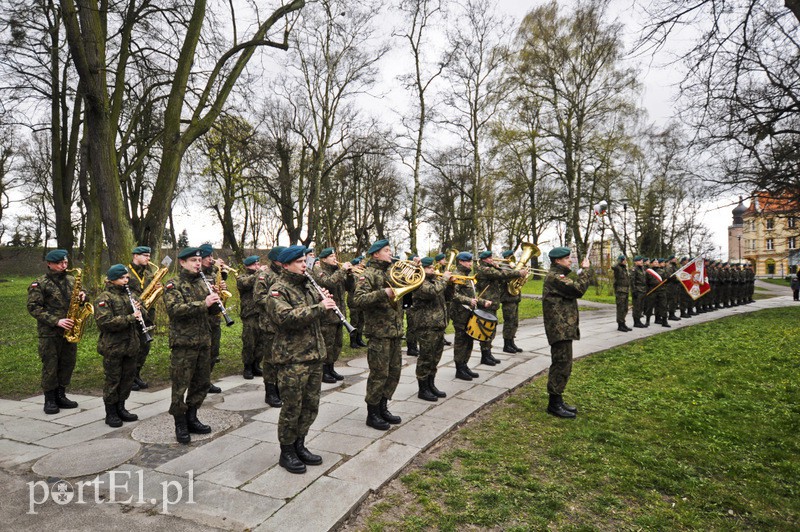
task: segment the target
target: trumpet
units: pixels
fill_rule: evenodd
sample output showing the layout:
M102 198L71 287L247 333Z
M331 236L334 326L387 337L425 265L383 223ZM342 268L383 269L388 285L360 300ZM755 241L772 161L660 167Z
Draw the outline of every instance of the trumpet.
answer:
M476 281L476 276L468 276L464 275L452 274L450 277L449 281L455 284L460 285L465 285ZM445 272L438 272L438 271L433 274L438 277L443 277Z
M360 274L364 272L365 266L363 262L357 265L353 265L351 262L347 262L343 263L337 261L337 265L338 264L340 268L343 268L345 264L351 264L352 268L350 270L351 273L356 274Z

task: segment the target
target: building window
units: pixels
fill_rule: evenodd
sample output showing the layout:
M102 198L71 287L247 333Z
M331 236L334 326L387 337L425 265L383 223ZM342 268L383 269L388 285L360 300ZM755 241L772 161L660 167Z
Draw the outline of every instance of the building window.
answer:
M766 249L769 250L774 250L774 239L770 238L769 237L766 241Z
M755 221L756 220L751 220L750 223L750 231L754 231L753 232L756 230Z
M770 259L765 262L766 267L766 271L768 275L773 275L775 274L776 266L775 261L771 259Z
M789 237L788 240L788 248L789 250L793 250L796 249L796 237Z
M788 218L788 228L790 228L792 229L796 227L796 218L792 216Z
M750 242L751 250L756 250L756 241L755 239L751 239Z
M766 229L770 230L773 229L774 229L774 219L772 218L768 218L766 221Z

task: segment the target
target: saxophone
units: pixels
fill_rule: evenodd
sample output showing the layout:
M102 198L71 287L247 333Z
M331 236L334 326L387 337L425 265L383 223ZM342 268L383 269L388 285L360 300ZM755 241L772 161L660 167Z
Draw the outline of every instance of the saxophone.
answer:
M71 343L78 343L81 339L84 329L89 317L94 314L94 307L90 302L82 303L80 297L82 282L82 269L76 268L68 272L74 272L75 282L71 295L69 308L66 318L74 321L73 328L64 332L65 339Z
M146 310L150 310L163 293L164 287L160 285L161 282L169 270L168 264L167 266L157 269L152 280L143 290L140 297L142 304ZM155 266L151 261L149 264Z

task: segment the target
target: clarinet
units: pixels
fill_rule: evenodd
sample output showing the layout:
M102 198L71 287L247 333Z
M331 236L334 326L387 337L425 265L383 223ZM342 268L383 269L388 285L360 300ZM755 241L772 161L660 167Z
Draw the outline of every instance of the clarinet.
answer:
M217 303L225 320L226 326L230 327L236 322L228 316L227 309L223 305L221 301L218 301ZM199 272L202 279L206 285L209 291L209 295L214 293L213 288L202 271Z
M139 315L141 316L136 319L139 321L142 331L144 335L145 342L150 343L153 339L149 332L155 326L147 326L144 319L143 315ZM133 310L135 313L137 310L136 303L133 297L129 287L125 284L125 289L129 298L130 303Z
M345 316L337 306L333 310L337 315L344 326L347 330L348 334L352 334L356 329L347 320ZM322 298L326 298L327 297L323 291L323 288L318 284L310 273L306 270L305 275Z

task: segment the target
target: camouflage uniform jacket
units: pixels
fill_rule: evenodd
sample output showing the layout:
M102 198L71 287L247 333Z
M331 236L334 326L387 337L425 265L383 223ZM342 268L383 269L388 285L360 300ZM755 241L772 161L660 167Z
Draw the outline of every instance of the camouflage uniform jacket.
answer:
M447 319L446 308L448 295L447 292L452 292L453 285L432 275L428 275L422 285L413 294L416 325L417 329L427 329L444 330L447 325Z
M170 322L169 347L202 347L211 345L211 330L208 315L220 313L219 304L206 307L205 299L209 294L207 286L200 275L181 269L178 277L171 279L165 286L163 299L166 307Z
M64 272L49 272L34 281L28 288L28 294L27 307L28 311L37 321L38 337L47 337L63 336L65 330L57 326L58 320L66 318L69 308L71 295L75 284L75 278L71 275Z
M259 316L259 328L268 334L274 334L275 330L267 312L267 307L270 297L270 289L272 285L276 283L280 275L280 271L278 271L276 266L271 265L268 269L261 272L257 275L253 290L253 298L257 308Z
M365 311L364 333L367 337L388 338L399 338L403 336L403 311L401 302L393 302L386 293L385 288L390 286L388 272L391 263L372 259L356 283L354 294L354 301L359 309Z
M154 273L148 265L141 266L129 264L128 268L131 272L128 286L133 294L139 298L143 292L144 288L148 286L154 277ZM155 323L155 304L147 313L150 323Z
M647 292L647 275L644 267L635 265L631 273L630 280L631 293L643 295Z
M631 282L629 271L625 265L619 262L611 268L614 276L614 290L618 293L628 293L630 288Z
M505 287L502 294L499 298L499 303L519 303L521 300L521 293L516 295L512 295L508 290L508 283ZM506 272L516 271L504 263L500 265L501 271Z
M300 275L284 270L277 282L271 286L269 299L267 303L267 312L276 332L272 346L273 360L275 364L288 364L324 360L327 354L320 324L328 311L319 301L319 296L305 275Z
M210 268L202 268L202 271L205 276L207 281L213 286L216 284L216 276L219 270L219 268L213 263ZM215 314L209 314L208 319L209 323L213 326L221 322L221 313L217 313ZM208 295L208 290L206 290L206 295Z
M578 274L576 279L571 276L571 269L553 262L543 284L542 301L545 330L549 345L562 341L580 339L579 320L579 315L577 299L583 296L589 284L589 270L585 269Z
M450 315L455 327L459 327L463 329L466 325L472 314L472 312L469 308L471 300L476 297L476 287L471 283L467 283L462 285L455 285L450 310ZM463 267L459 264L455 272L459 275L470 276L471 270ZM484 309L486 300L484 299L477 299L477 308Z
M513 279L521 277L520 272L510 269L505 271L495 266L491 266L480 261L476 268L476 289L479 294L483 292L482 298L492 301L491 310L497 310L503 298L507 291L508 282Z
M122 348L127 350L132 343L138 345L141 326L139 322L134 316L130 300L124 286L108 285L96 300L94 316L100 333L97 348L98 353L105 355Z
M346 292L346 284L349 276L347 271L335 265L330 265L320 261L314 267L311 273L317 283L321 286L329 291L340 310L344 309L345 296ZM335 325L341 323L339 318L334 311L326 314L323 323L331 324Z
M245 269L243 273L238 276L236 283L240 298L240 315L242 319L253 317L258 315L258 307L254 299L254 288L257 280L262 272L258 269L254 270Z

